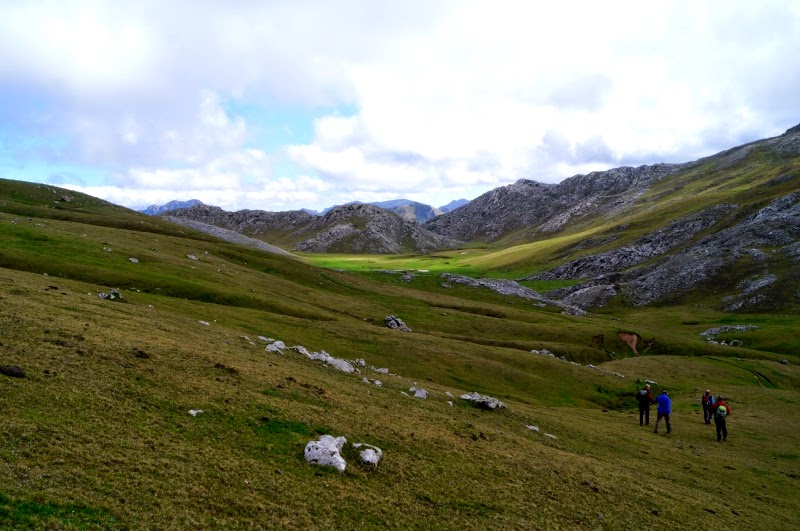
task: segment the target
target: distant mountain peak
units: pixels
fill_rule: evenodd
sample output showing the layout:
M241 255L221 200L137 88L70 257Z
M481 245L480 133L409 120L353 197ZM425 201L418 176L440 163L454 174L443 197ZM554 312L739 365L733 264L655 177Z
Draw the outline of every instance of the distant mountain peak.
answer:
M153 204L140 212L151 216L161 214L165 212L181 209L204 204L199 200L195 199L191 199L186 201L173 200L163 205L157 205Z

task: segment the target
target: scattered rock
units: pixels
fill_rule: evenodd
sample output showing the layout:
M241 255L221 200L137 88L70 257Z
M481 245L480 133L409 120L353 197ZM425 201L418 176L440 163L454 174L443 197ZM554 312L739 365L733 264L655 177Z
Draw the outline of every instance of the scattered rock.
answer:
M530 430L536 432L540 432L540 430L538 426L530 425L525 426Z
M459 397L464 400L472 401L475 406L480 408L493 410L495 409L506 408L505 404L499 400L488 396L481 395L476 392L465 394Z
M99 293L98 296L100 299L109 300L120 302L124 301L122 294L117 289L113 289L106 293Z
M192 260L198 260L197 256L193 254L187 254L187 258L188 258Z
M332 356L323 350L319 352L315 352L308 355L308 359L321 361L343 372L352 373L356 371L355 367L345 360L332 357Z
M414 394L414 397L423 399L427 399L428 397L428 392L424 389L419 388L421 389L417 389L413 390Z
M547 433L544 433L544 436L555 440L557 437L555 435Z
M711 328L698 334L710 340L715 339L718 335L729 332L744 332L756 329L759 327L755 325L734 325L730 326L724 326Z
M781 364L788 365L789 363L790 362L786 359L781 359L780 362Z
M287 348L284 342L276 340L266 346L265 351L268 352L280 353Z
M360 452L361 462L364 464L372 465L377 467L380 460L382 456L382 450L378 447L362 443L357 443L352 445L356 448L359 448L363 446L367 447L366 449Z
M562 309L562 313L570 315L581 316L586 315L585 311L579 307L570 305L560 301L553 300L512 280L500 279L475 279L470 277L448 273L444 273L440 276L445 279L448 283L455 283L477 288L487 288L502 295L515 296L535 301L537 306L543 306L550 305L558 307Z
M26 376L25 371L21 367L10 365L0 366L0 374L2 374L10 377L25 378Z
M130 259L129 257L129 262L134 263L139 263L139 260L136 258L131 257Z
M399 318L393 315L389 315L385 317L385 323L387 328L394 329L406 332L412 332L412 330Z
M323 435L316 441L311 441L306 445L304 453L306 461L312 464L335 467L339 472L344 472L346 468L346 462L340 453L347 441L344 437L334 437L330 435Z
M204 412L203 410L198 410L192 409L188 412L192 417L196 416L201 413L205 413Z
M199 319L198 323L204 326L210 326L210 323L208 321L200 320Z

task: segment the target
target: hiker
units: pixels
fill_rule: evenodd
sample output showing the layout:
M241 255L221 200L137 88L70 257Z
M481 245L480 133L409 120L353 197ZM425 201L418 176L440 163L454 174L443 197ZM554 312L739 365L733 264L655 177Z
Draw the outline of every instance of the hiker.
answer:
M707 389L701 399L701 403L703 408L704 420L705 424L711 424L711 420L713 416L711 409L715 402L714 398L710 390Z
M730 406L722 399L722 396L717 396L715 403L712 409L716 429L717 439L718 442L722 442L727 441L728 433L726 423L726 419L732 414Z
M650 405L656 403L650 390L650 385L646 384L642 389L638 391L636 397L639 404L639 415L640 425L650 425L650 420L649 416L650 412Z
M664 390L661 395L660 394L656 400L657 405L657 419L655 425L654 433L658 433L659 428L662 418L665 420L668 434L672 431L670 422L671 406L671 401L668 395L668 391Z

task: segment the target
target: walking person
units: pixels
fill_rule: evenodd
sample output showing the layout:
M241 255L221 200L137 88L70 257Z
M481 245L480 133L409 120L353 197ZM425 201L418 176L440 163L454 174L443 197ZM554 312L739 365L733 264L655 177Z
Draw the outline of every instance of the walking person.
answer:
M655 425L654 433L658 433L659 428L662 418L665 420L668 434L672 431L670 422L671 406L671 401L668 395L668 391L664 390L656 399L657 407L657 419Z
M723 400L721 396L717 396L715 403L712 409L716 429L717 441L721 442L727 441L728 436L728 432L726 424L726 419L732 414L730 406Z
M639 415L640 425L650 425L650 405L656 403L650 390L650 385L646 384L642 389L638 391L636 396L639 406Z
M713 414L711 410L715 402L714 398L710 390L707 389L701 399L701 403L703 408L704 420L705 424L711 424L711 420L713 416Z

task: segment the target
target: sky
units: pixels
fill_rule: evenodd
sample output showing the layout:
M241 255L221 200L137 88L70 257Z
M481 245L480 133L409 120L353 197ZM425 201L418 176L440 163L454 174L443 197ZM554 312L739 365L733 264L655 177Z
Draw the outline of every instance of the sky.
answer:
M255 209L273 211L323 208L356 200L366 202L405 198L439 207L459 197L469 199L522 178L554 183L577 174L623 166L691 161L752 140L778 135L800 122L800 1L753 0L643 2L458 0L307 0L33 1L0 0L0 178L54 184L137 209L174 200L198 199L226 210Z

